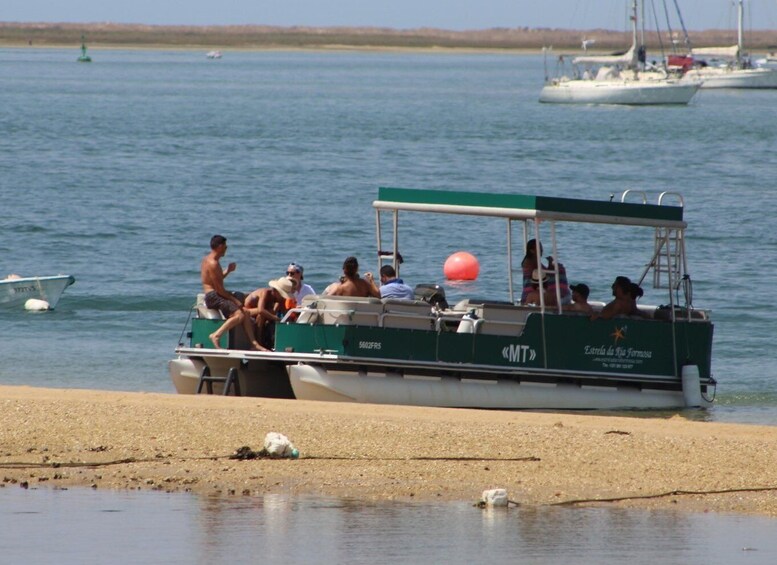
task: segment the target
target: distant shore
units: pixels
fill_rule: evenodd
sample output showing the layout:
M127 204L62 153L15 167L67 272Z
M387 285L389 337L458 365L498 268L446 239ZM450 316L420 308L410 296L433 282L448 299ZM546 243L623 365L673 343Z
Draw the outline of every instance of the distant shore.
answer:
M542 28L501 28L465 31L452 31L426 28L406 30L382 28L237 26L161 26L96 23L73 24L0 22L0 47L80 47L82 35L90 49L110 48L270 50L275 49L419 50L424 51L500 51L520 53L539 53L544 48L572 52L581 51L581 37L593 40L590 51L603 52L622 50L631 43L631 33L611 30L569 30ZM735 30L706 30L688 32L693 45L698 47L736 44ZM766 51L775 44L775 31L755 30L747 33L747 47L754 51ZM655 32L648 32L646 36L649 51L657 49L660 43L667 44L667 38L659 38Z
M570 414L462 410L241 398L0 386L0 474L4 488L65 488L73 486L114 489L182 491L225 496L254 496L268 493L313 494L377 500L456 500L476 502L485 489L506 488L510 499L525 506L610 506L730 512L777 516L777 427L695 422L677 416L667 419L631 418ZM237 460L229 457L244 445L257 452L270 431L286 434L300 451L299 459L265 459Z

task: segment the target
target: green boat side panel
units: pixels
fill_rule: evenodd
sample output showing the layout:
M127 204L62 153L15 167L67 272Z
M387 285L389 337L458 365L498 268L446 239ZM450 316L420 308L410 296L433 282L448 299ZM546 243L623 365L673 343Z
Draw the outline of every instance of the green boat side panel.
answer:
M224 322L224 320L217 320L196 318L192 320L192 328L191 347L200 347L208 349L214 349L210 340L209 335L215 332ZM219 342L222 348L229 348L229 332L225 332L220 338Z
M422 190L400 188L380 187L378 200L385 203L414 204L512 209L517 213L536 211L538 216L560 214L579 215L582 219L586 216L600 216L618 218L630 218L663 221L683 221L683 208L679 206L601 201L513 194L497 194L460 191Z
M544 321L548 354L553 368L573 371L618 372L629 374L652 374L670 376L679 374L679 367L687 362L699 365L701 376L709 376L711 349L711 324L693 323L678 323L675 328L679 344L683 344L683 351L678 348L676 361L672 340L672 333L667 330L668 322L627 318L599 319L592 321L586 317L547 315Z
M678 345L676 356L667 327L670 322L624 318L591 320L585 316L549 315L531 314L521 335L510 336L355 326L281 324L276 327L276 350L290 352L322 352L351 357L482 365L520 369L544 368L562 371L643 375L650 374L671 377L679 374L679 368L686 363L698 365L702 379L710 376L711 362L712 324L679 322L674 326Z

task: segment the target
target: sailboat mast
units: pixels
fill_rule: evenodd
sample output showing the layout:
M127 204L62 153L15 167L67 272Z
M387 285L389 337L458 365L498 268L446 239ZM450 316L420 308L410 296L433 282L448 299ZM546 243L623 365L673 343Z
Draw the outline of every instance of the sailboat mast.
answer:
M737 54L737 59L740 60L743 56L743 19L744 13L743 4L743 0L738 0L738 6L737 10L738 20L738 32L737 47L738 45Z
M643 48L642 44L638 42L637 12L638 8L637 4L637 0L632 0L632 13L631 17L632 25L632 52L631 69L637 69L639 61L639 54Z

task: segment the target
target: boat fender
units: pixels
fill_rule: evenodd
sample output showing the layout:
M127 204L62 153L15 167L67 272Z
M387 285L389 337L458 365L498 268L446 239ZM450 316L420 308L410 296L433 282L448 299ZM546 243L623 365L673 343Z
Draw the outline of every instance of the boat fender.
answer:
M697 365L684 365L682 368L682 387L684 400L686 407L700 407L703 405L701 393L701 389L699 369Z
M24 306L25 310L32 311L45 311L50 309L50 305L47 301L39 299L30 298L26 301Z
M471 310L461 318L459 325L457 329L457 333L476 333L477 329L477 323L476 323L479 318L476 314L474 310Z

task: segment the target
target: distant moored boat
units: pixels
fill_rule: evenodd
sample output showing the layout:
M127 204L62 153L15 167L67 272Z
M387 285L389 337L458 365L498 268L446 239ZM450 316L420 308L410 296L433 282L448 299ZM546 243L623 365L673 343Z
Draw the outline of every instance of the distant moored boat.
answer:
M207 53L206 56L209 59L219 59L222 57L222 53L218 50L214 50Z
M0 309L13 308L24 305L30 300L45 301L47 310L55 308L66 288L75 283L75 278L70 275L41 276L23 277L16 275L10 275L0 281ZM42 308L29 308L33 310Z

